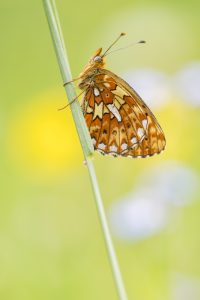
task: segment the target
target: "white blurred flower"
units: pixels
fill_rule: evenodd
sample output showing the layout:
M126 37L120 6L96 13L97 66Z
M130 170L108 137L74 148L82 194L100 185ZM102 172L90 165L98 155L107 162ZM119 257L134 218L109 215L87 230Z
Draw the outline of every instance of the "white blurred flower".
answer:
M200 61L196 61L198 62L193 62L187 65L181 70L176 74L174 81L175 88L181 97L190 104L191 104L195 106L199 106L200 104Z
M153 69L142 69L138 70L126 72L122 77L137 91L137 92L147 104L151 107L158 108L162 106L166 103L169 98L171 93L169 81L168 77L165 74Z

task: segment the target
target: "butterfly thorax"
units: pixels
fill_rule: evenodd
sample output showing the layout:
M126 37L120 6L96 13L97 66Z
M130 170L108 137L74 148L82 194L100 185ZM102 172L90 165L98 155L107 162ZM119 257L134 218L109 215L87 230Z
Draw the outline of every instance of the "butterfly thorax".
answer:
M98 73L99 71L99 69L103 68L105 64L105 58L100 55L102 50L102 48L99 48L90 59L88 63L80 74L79 76L81 79L79 86L80 89L84 89L89 85L93 84L94 81L93 80Z

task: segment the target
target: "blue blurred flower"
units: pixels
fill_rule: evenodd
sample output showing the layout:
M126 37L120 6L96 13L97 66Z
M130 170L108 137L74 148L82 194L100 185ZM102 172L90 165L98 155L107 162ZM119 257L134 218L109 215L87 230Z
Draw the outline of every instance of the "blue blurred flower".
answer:
M145 171L138 180L137 189L134 193L147 197L148 195L161 201L165 201L174 205L178 205L179 206L184 205L192 201L193 197L198 185L198 177L194 170L191 168L175 161L167 161L151 169Z
M141 70L137 70L126 72L123 76L123 78L131 85L150 107L158 108L164 105L168 100L171 94L169 79L165 74L156 70L150 69L139 69Z
M175 88L181 97L183 99L191 104L195 106L199 106L200 104L200 63L198 60L197 62L193 62L187 65L181 70L176 74L174 81Z
M180 164L180 163L171 161L163 163L143 173L138 180L137 188L124 198L120 200L111 207L110 214L110 220L112 229L115 235L121 239L136 240L146 238L161 231L167 224L170 220L170 214L174 206L181 206L186 205L191 202L198 185L198 178L195 172L190 168Z
M189 300L187 299L195 300L199 300L200 298L200 279L198 278L192 277L179 273L174 273L171 280L171 299L174 300Z
M168 221L168 210L167 206L160 202L155 199L149 198L135 197L134 194L129 194L128 197L122 200L114 205L111 210L110 216L111 226L114 233L118 238L129 240L138 240L146 238L158 232L163 229Z

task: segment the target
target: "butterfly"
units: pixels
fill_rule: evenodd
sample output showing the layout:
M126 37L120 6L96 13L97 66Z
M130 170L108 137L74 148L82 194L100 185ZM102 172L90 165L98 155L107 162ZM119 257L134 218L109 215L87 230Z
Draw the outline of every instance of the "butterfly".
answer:
M121 33L111 46L102 54L102 48L99 48L90 59L88 63L77 79L81 79L79 87L84 95L81 104L84 117L93 143L94 149L104 155L131 157L145 157L152 156L159 153L164 150L166 142L164 134L158 122L152 112L132 87L125 81L110 71L104 68L105 64L105 57L110 49L119 39L125 33Z

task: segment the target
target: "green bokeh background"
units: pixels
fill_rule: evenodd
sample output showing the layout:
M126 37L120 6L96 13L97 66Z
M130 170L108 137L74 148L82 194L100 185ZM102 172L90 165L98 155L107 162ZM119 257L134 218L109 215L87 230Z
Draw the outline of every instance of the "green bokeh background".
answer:
M56 109L66 104L65 96L59 71L41 1L12 1L0 0L1 69L0 76L0 96L1 102L0 123L1 144L0 153L1 170L0 211L0 300L70 299L83 300L117 299L116 293L107 257L89 181L81 150L69 110L58 113ZM154 68L172 75L189 62L199 60L200 42L199 28L200 24L199 12L200 6L199 1L146 1L116 0L95 2L90 0L82 1L64 1L58 0L57 4L72 69L73 77L77 76L95 49L108 46L121 31L129 33L120 45L126 45L133 41L144 39L148 41L147 46L131 48L108 57L108 67L119 75L131 68ZM178 300L172 297L172 277L174 273L183 274L200 280L200 271L199 256L200 251L199 218L200 213L199 192L195 193L192 205L176 209L167 227L159 234L137 243L126 243L114 237L114 241L129 299L146 300ZM200 151L199 133L200 125L198 108L192 107L173 95L167 105L155 112L167 136L167 148L163 155L144 160L114 159L96 154L94 161L106 209L113 203L128 193L133 187L139 174L149 168L167 160L177 160L190 167L199 174L200 168L199 149Z

